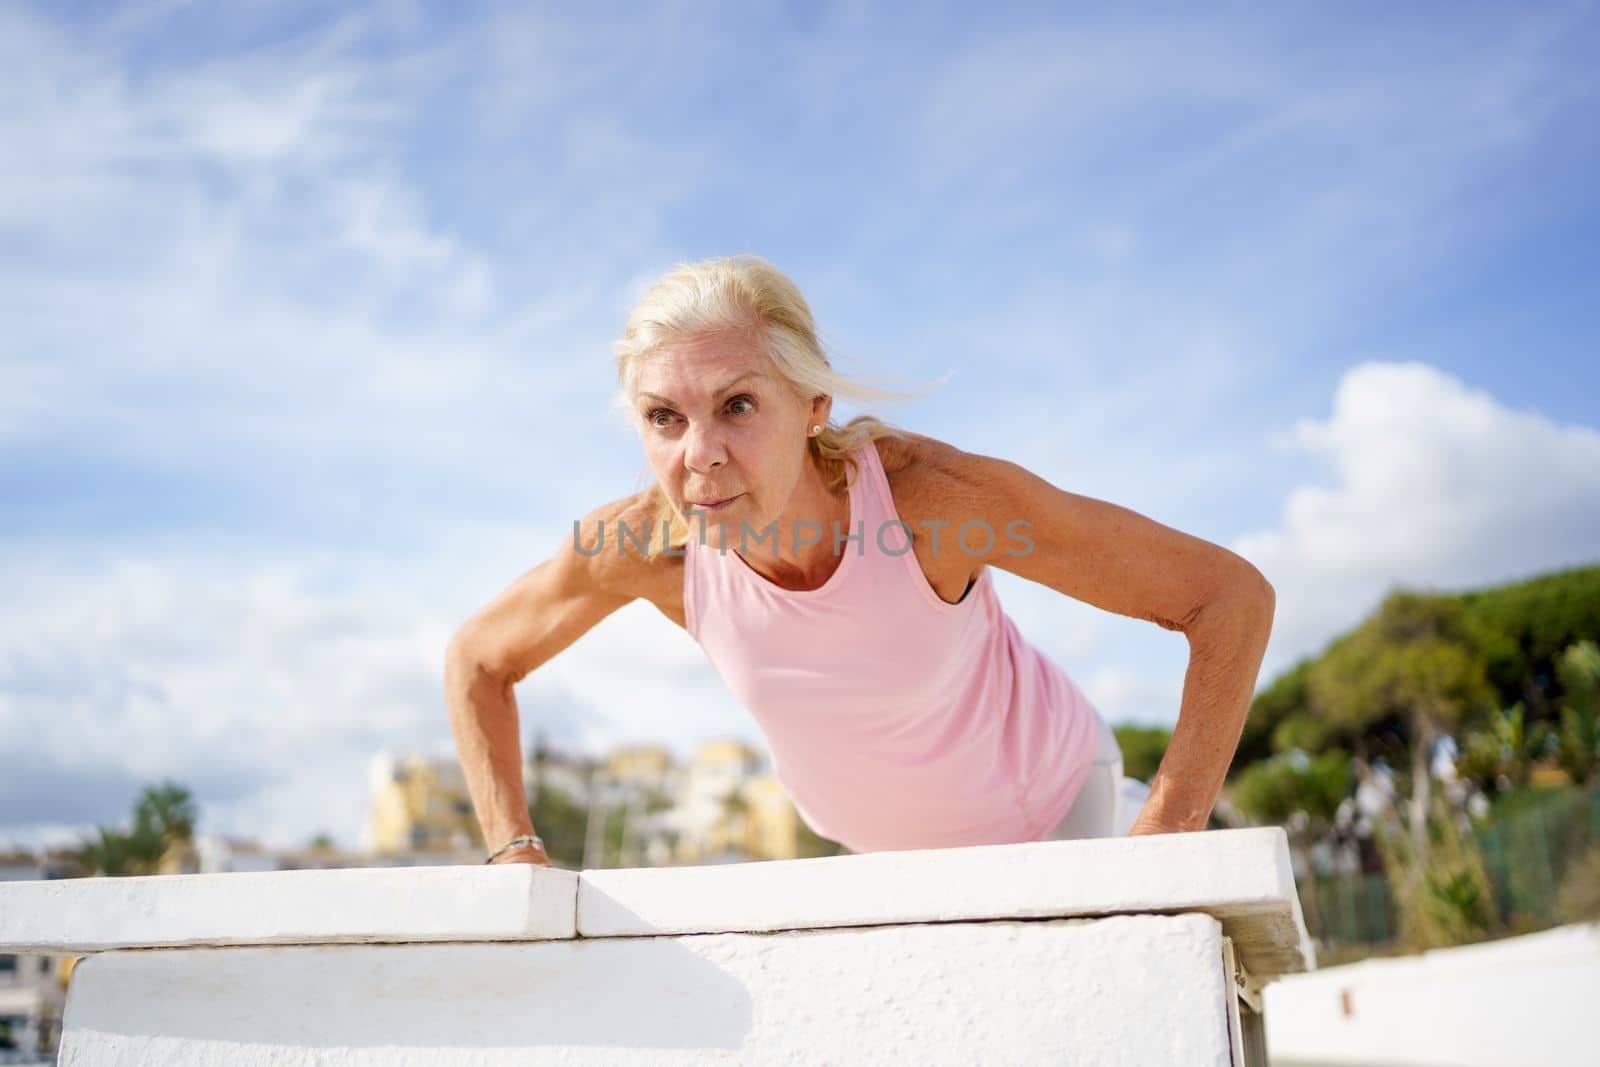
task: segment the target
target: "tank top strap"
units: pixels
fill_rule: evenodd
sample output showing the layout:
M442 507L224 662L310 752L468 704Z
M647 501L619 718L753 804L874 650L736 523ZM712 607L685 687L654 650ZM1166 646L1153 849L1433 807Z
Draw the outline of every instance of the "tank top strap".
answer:
M881 557L899 557L893 561L885 559L883 563L898 563L897 571L914 591L914 595L937 612L954 612L970 606L973 594L990 582L989 568L985 567L969 584L961 599L953 603L944 600L935 592L913 550L913 532L910 522L901 515L894 501L892 487L875 443L869 441L862 450L864 512L870 513L867 530L868 551ZM952 536L947 532L943 542L935 539L935 551L950 551Z
M874 442L869 441L849 453L856 461L851 478L851 513L849 534L862 533L864 551L870 552L876 545L875 537L880 526L892 517L892 499L884 470Z

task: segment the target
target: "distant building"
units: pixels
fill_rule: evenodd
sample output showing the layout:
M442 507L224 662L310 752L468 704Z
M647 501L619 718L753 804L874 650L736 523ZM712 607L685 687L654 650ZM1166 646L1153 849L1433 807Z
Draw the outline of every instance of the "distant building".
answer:
M420 755L399 756L387 752L376 755L369 766L369 808L364 845L377 854L396 857L421 854L482 856L481 833L461 766L457 758ZM530 803L540 790L560 790L578 805L589 805L594 776L594 762L546 749L524 762L523 777L525 795ZM663 752L670 771L670 754L650 746L639 746L619 751L615 769L624 779L613 788L621 790L657 781L661 775ZM601 775L602 781L611 781L610 775Z
M369 809L368 840L373 851L382 854L421 852L457 852L481 846L481 838L463 773L457 760L415 755L400 757L380 752L369 767Z
M541 792L558 790L589 815L583 865L662 865L793 858L800 855L803 828L796 809L771 771L765 752L737 739L720 739L703 743L687 763L680 763L667 746L651 743L619 744L599 759L569 754L540 745L522 768L529 801L537 807ZM342 856L330 864L305 851L292 856L294 866L357 866L372 863L412 863L423 854L439 857L436 862L471 862L481 855L480 832L459 762L454 759L380 753L370 764L367 844L377 859Z
M676 860L681 863L726 862L755 858L747 849L748 804L744 791L747 780L764 771L765 757L757 750L740 741L730 739L703 743L685 770L674 808L666 822L677 832Z
M777 778L770 774L759 774L747 780L743 790L746 820L744 843L746 853L757 859L795 858L801 855L800 847L802 823L798 811Z
M675 761L669 748L658 744L633 744L614 747L605 759L605 772L612 781L639 788L661 790L670 788L676 775Z
M230 873L280 870L285 868L280 855L251 840L227 837L219 834L208 834L171 846L159 864L159 873L168 874L207 873Z
M218 835L207 835L196 840L195 845L199 860L199 872L245 872L283 869L281 861L277 854L265 849L254 841L228 838Z
M577 804L586 805L589 800L594 768L592 760L576 757L551 749L540 749L525 764L524 777L530 800L538 790L549 789L559 790ZM625 762L624 768L633 774L633 763Z
M72 957L0 954L0 1058L13 1052L27 1057L20 1062L33 1062L33 1057L52 1056L58 1043L66 992L66 980ZM60 876L52 859L26 853L0 854L0 881L33 880Z

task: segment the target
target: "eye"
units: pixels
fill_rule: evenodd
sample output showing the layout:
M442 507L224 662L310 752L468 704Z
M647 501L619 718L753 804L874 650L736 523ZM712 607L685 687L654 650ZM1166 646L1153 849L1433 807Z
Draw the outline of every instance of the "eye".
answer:
M670 417L672 413L667 409L661 408L657 408L650 411L646 416L646 420L650 425L658 427L665 426L664 422L660 421L660 416L665 416Z
M729 400L729 407L738 404L745 403L751 406L746 411L734 412L737 414L743 414L748 413L748 410L753 410L754 406L754 398L746 394L742 394Z

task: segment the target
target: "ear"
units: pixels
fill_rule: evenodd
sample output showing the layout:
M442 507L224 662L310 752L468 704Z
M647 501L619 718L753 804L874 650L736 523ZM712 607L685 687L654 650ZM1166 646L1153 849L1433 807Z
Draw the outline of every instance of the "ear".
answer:
M812 398L810 423L826 426L831 409L832 397L827 395L819 395Z

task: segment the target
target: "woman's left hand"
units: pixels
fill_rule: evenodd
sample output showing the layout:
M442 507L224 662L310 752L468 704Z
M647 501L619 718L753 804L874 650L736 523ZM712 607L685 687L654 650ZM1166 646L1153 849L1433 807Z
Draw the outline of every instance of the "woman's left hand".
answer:
M1189 828L1169 824L1159 819L1141 814L1134 821L1126 836L1130 837L1157 834L1189 832Z

